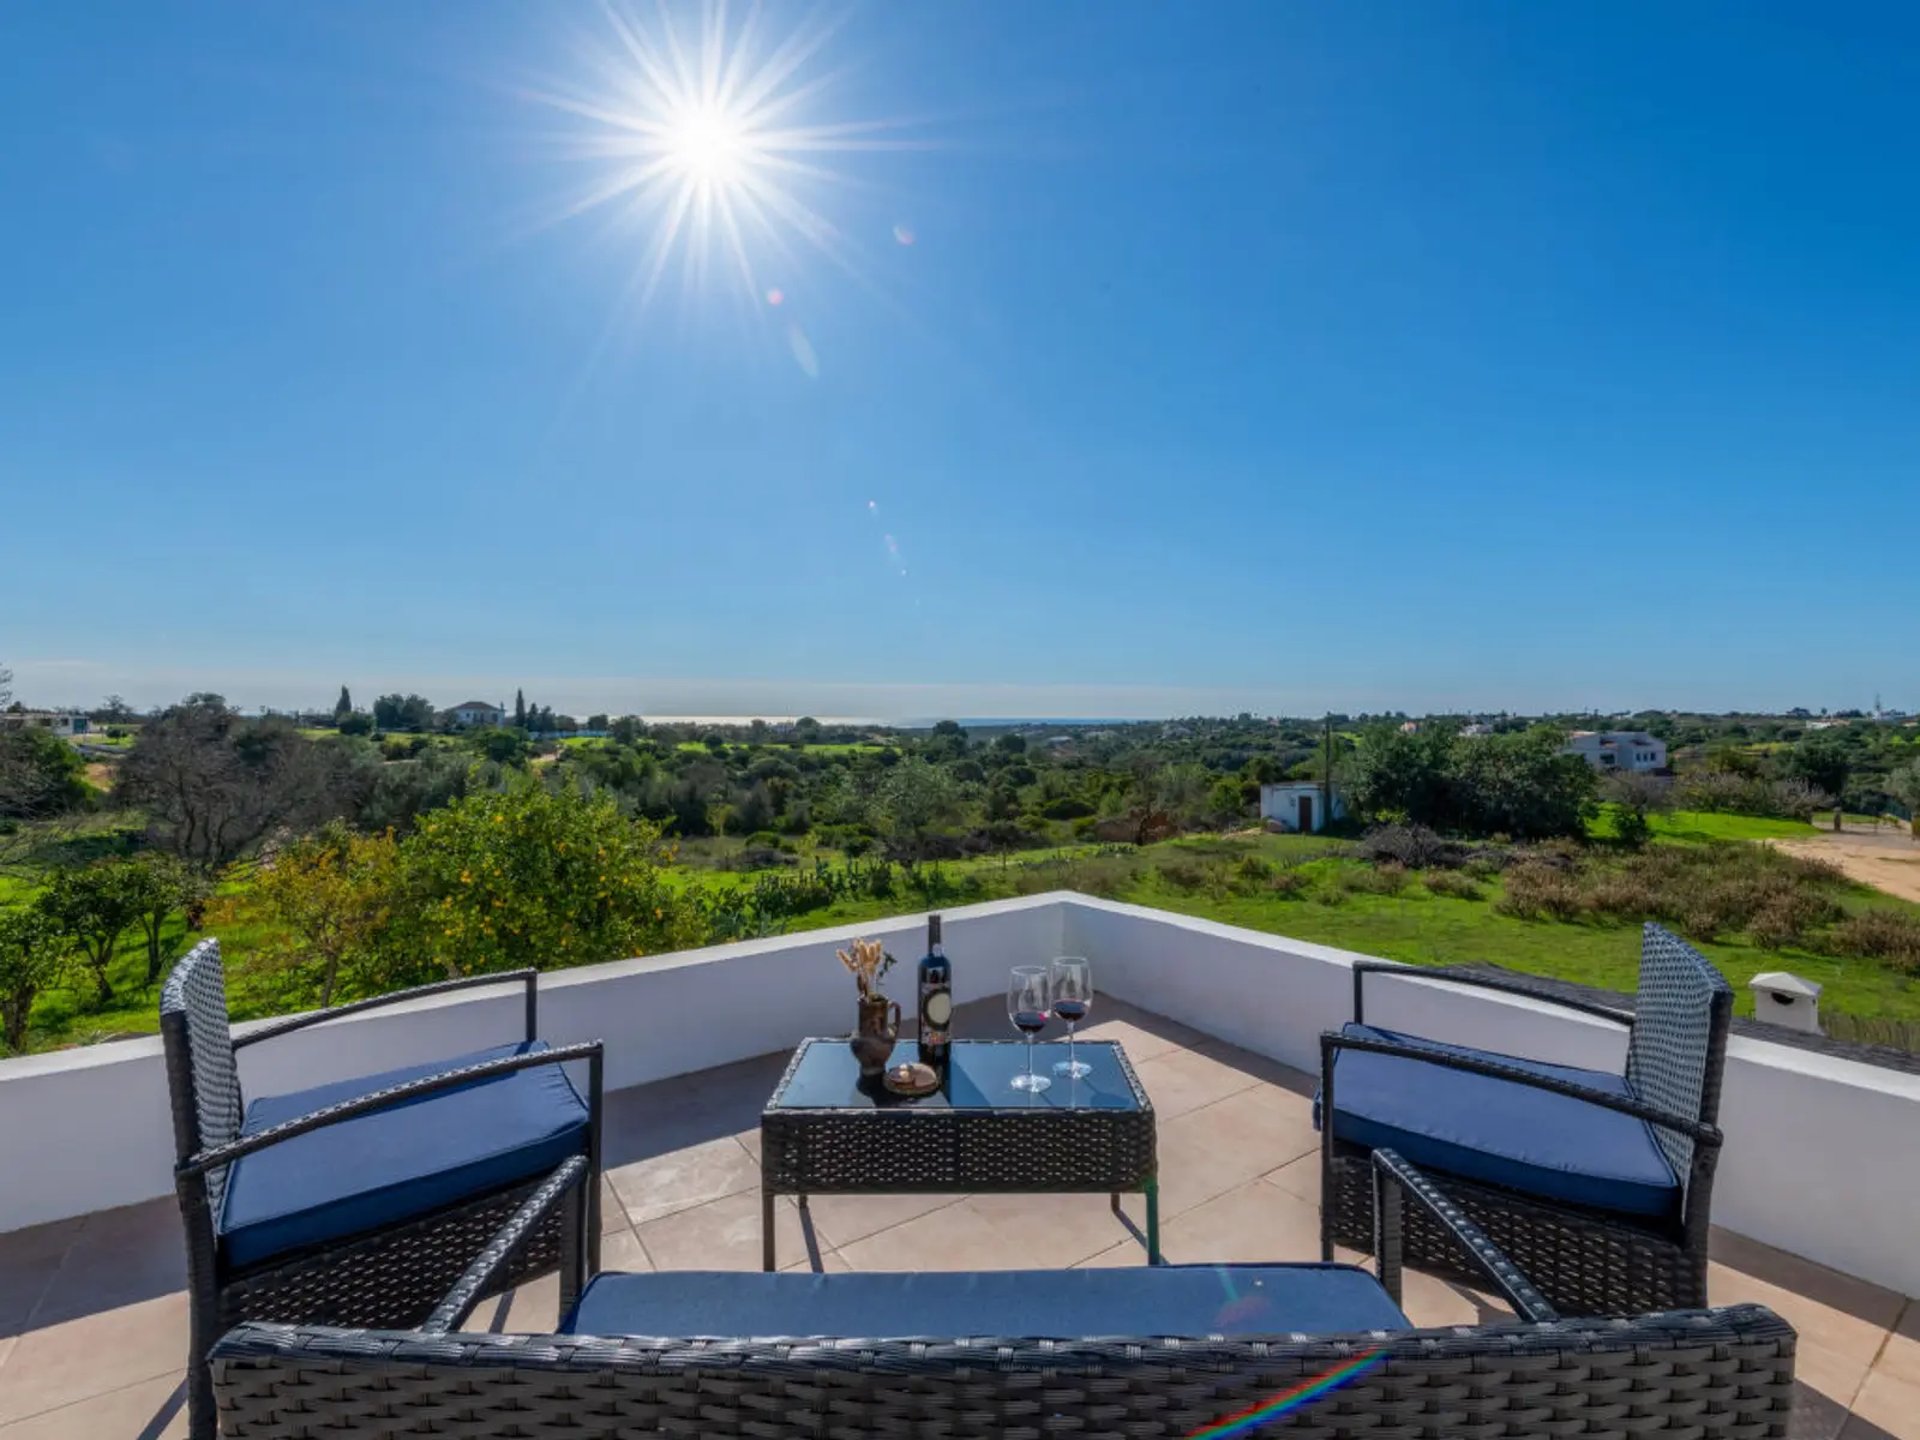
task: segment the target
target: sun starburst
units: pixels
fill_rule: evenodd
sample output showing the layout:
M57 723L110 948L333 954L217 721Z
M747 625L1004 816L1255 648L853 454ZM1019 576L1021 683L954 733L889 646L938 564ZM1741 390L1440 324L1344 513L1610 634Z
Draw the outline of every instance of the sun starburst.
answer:
M811 118L839 74L817 71L833 25L808 22L774 38L757 5L734 27L721 0L702 5L696 36L663 7L649 19L605 0L606 27L585 57L586 81L540 87L531 96L573 121L562 141L567 153L592 165L592 176L550 219L602 213L639 244L630 294L645 306L677 259L688 290L705 289L716 261L748 297L781 295L760 276L773 269L784 284L808 253L858 276L858 248L817 207L832 188L862 183L830 163L836 154L921 147L898 134L902 121L827 122Z

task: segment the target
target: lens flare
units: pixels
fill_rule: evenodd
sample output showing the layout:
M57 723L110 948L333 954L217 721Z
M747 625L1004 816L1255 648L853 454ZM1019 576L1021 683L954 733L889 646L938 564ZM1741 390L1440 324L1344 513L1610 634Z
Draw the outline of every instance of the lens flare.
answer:
M1385 1352L1372 1351L1247 1410L1226 1417L1212 1425L1191 1433L1187 1440L1232 1440L1302 1408L1385 1361Z

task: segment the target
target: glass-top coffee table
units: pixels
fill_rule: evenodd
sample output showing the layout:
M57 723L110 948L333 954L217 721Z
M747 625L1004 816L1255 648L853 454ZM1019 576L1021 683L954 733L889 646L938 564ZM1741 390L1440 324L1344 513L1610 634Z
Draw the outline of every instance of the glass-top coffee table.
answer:
M895 1096L877 1080L863 1080L844 1036L803 1041L762 1113L763 1268L775 1269L774 1204L777 1195L795 1195L804 1210L809 1194L914 1193L1109 1193L1117 1214L1123 1191L1145 1195L1148 1262L1159 1264L1156 1137L1153 1108L1117 1041L1078 1041L1076 1055L1093 1068L1083 1080L1055 1077L1049 1089L1033 1093L1014 1089L1011 1080L1028 1067L1025 1041L955 1040L941 1090L922 1097ZM1034 1045L1034 1069L1047 1073L1066 1053L1065 1043ZM891 1064L917 1058L917 1047L909 1040L896 1046Z

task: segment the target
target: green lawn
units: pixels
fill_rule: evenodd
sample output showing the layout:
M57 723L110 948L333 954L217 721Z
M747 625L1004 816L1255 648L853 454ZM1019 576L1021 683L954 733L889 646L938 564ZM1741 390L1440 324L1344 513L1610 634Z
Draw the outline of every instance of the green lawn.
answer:
M1499 879L1481 882L1482 899L1433 896L1415 876L1394 896L1340 889L1340 874L1358 874L1367 866L1326 853L1337 844L1314 837L1260 836L1228 840L1186 839L1110 862L1085 846L1022 854L1005 863L995 857L943 865L943 872L965 886L964 901L992 899L1056 888L1092 888L1113 898L1414 964L1433 965L1491 962L1511 969L1630 993L1637 986L1639 927L1519 919L1494 909L1501 892ZM1735 986L1737 1013L1753 1013L1747 982L1755 973L1786 968L1824 986L1823 1006L1852 1014L1920 1020L1920 983L1875 960L1846 961L1797 949L1766 951L1736 938L1699 946ZM1237 859L1249 854L1300 871L1310 882L1304 899L1187 887L1170 882L1162 866L1170 859ZM794 918L790 930L842 927L899 914L915 904L909 893L878 899L855 899ZM752 878L731 871L690 872L688 883L719 888L749 884ZM1920 909L1856 886L1845 902L1849 908L1878 904L1920 913Z
M1659 840L1695 843L1710 840L1755 840L1779 838L1809 838L1815 833L1815 826L1800 821L1696 811L1677 810L1649 816L1654 837ZM1617 807L1609 804L1601 806L1601 813L1589 827L1589 832L1596 840L1614 837Z
M1491 962L1514 970L1628 992L1636 987L1639 955L1638 927L1520 919L1497 913L1498 881L1486 883L1484 900L1436 897L1414 882L1392 897L1353 892L1337 902L1184 893L1157 880L1119 897L1140 903L1410 963L1433 965ZM1823 1007L1860 1015L1920 1020L1920 984L1876 960L1845 961L1796 949L1768 951L1744 943L1724 941L1699 945L1735 986L1737 1014L1753 1013L1747 983L1755 973L1786 968L1824 986Z

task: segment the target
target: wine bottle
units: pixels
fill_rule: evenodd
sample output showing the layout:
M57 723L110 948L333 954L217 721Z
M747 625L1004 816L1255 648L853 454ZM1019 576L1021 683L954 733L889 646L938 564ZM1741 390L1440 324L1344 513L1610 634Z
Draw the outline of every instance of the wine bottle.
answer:
M928 952L919 962L918 1054L922 1062L943 1068L948 1061L951 1041L950 1027L952 1015L951 970L942 946L940 914L932 914L928 920Z

